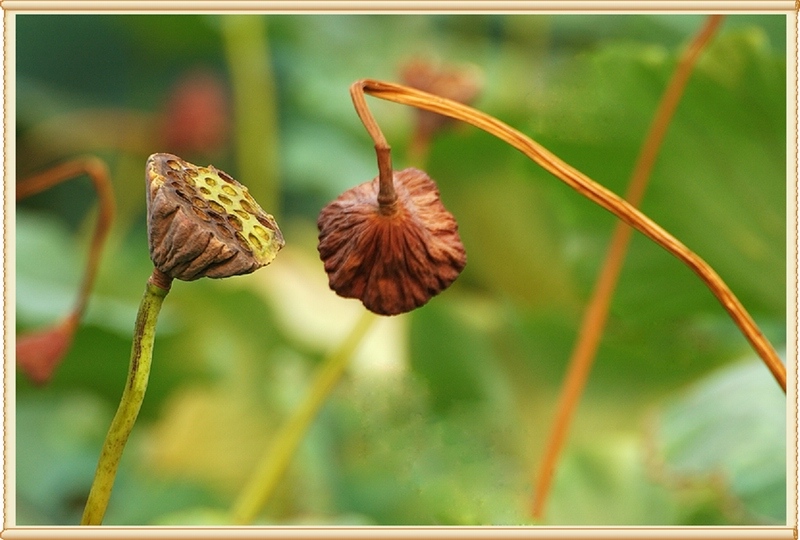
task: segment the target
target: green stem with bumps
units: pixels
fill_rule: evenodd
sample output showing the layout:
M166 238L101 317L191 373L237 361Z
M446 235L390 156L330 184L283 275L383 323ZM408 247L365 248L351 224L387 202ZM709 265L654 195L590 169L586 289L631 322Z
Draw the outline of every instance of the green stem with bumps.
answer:
M150 371L157 319L164 299L169 291L172 279L155 269L147 283L145 292L140 304L136 320L129 370L119 407L113 419L102 448L94 479L84 511L81 525L100 525L105 514L123 451L139 412L147 387Z

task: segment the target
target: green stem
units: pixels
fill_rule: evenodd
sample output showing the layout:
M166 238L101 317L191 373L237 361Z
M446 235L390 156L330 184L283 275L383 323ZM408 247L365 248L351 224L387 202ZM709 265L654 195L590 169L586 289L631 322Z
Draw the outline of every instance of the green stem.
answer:
M245 524L251 523L259 511L270 498L309 427L337 383L341 378L354 352L377 317L366 310L351 331L341 344L326 357L304 401L276 436L273 443L262 458L257 470L234 504L231 512L234 523Z
M139 412L148 384L157 319L164 299L169 291L170 279L154 269L153 274L148 281L137 315L129 369L125 386L118 409L113 419L102 448L94 479L85 508L81 525L100 525L106 512L121 456Z

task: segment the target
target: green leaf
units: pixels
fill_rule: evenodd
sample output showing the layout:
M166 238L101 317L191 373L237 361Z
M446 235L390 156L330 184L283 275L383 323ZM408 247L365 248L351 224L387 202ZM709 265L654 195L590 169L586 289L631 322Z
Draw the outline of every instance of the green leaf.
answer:
M759 362L749 361L727 367L709 376L667 402L660 413L656 442L667 474L675 479L686 478L698 481L712 481L714 477L721 478L725 490L742 503L747 513L759 522L784 523L786 518L786 438L787 424L786 397L763 364Z
M18 399L16 410L16 492L18 507L16 523L20 525L47 524L78 524L96 465L101 443L112 413L97 399L87 394L74 393L66 396L40 395Z
M66 315L72 307L78 295L78 285L82 268L82 262L73 238L62 223L46 215L18 210L16 218L16 307L18 321L23 324L46 324Z
M431 404L434 411L445 411L454 406L483 401L508 404L509 383L498 369L496 354L487 328L477 325L464 314L470 309L470 304L444 303L437 298L413 313L409 333L411 369L427 383L430 394ZM452 307L462 307L461 311Z

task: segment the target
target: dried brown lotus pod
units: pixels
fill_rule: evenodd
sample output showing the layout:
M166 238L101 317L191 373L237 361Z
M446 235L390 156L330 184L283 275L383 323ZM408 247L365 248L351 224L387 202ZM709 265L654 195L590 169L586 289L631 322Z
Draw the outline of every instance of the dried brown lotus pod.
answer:
M417 58L407 62L401 69L401 78L406 85L446 98L462 103L470 104L477 98L483 87L483 78L479 68L471 64L457 65L439 65L427 59ZM417 129L421 136L428 137L454 120L453 119L422 109L416 109L418 122Z
M330 287L340 296L360 299L369 310L382 315L393 315L407 312L424 304L451 284L458 276L466 263L466 254L458 233L458 223L442 204L436 184L421 170L409 168L392 174L397 198L393 204L381 206L378 202L379 178L364 183L349 190L322 209L318 219L319 237L318 250L329 278Z
M41 385L50 381L56 369L68 352L80 319L80 312L73 312L72 314L52 327L23 334L17 337L16 344L16 359L19 370L24 373L36 384Z
M148 229L150 256L156 268L171 278L189 281L203 277L221 278L249 273L270 263L285 243L275 219L263 210L248 192L247 188L224 172L212 166L198 167L172 154L161 153L150 156L146 165Z

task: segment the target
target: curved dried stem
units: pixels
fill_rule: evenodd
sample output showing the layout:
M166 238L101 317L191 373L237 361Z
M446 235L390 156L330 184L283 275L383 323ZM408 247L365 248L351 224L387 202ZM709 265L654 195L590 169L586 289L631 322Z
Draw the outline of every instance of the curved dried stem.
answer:
M74 307L64 319L52 327L18 335L16 342L16 359L18 367L36 384L43 384L50 380L55 370L69 350L74 335L87 304L99 266L101 254L115 214L115 203L108 169L103 161L94 157L83 157L66 162L18 182L16 186L16 201L20 200L43 191L64 181L86 175L90 177L99 199L99 215L96 223L80 288Z
M555 470L573 418L588 378L605 326L611 302L632 235L632 229L623 223L618 222L614 229L609 247L592 295L586 309L570 359L557 404L554 422L535 480L532 514L536 520L543 517ZM682 55L663 95L641 148L626 195L626 200L632 205L638 207L642 199L659 150L678 104L698 58L724 18L721 14L709 17Z
M497 119L468 106L401 85L365 78L351 85L351 93L360 90L378 98L428 110L466 122L487 132L511 145L582 195L598 204L655 242L684 263L704 282L729 314L766 365L782 389L786 392L786 369L776 351L762 333L742 304L720 277L705 261L628 202L569 165L530 138Z
M374 143L376 152L379 172L379 185L378 202L381 208L389 211L393 208L397 198L393 182L393 174L391 156L391 149L367 105L364 95L364 89L358 81L350 87L351 98L358 115Z
M103 245L108 235L115 214L115 202L109 172L106 165L101 159L91 156L86 156L63 163L45 171L25 179L16 184L16 201L20 200L43 191L64 181L85 175L90 178L99 198L99 214L92 239L89 253L77 303L74 312L79 314L83 312L96 276Z

